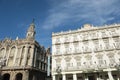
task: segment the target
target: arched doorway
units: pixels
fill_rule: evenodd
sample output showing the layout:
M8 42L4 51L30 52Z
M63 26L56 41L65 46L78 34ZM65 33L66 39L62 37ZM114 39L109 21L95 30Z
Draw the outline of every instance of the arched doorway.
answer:
M15 80L22 80L23 75L21 74L23 73L19 73L15 75L17 76L16 77Z
M10 74L7 73L3 75L3 79L1 80L10 80Z

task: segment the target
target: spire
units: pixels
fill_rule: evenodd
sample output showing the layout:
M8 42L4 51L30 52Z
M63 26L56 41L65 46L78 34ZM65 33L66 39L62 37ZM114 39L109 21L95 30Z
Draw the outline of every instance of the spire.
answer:
M28 29L26 36L27 39L34 39L35 35L35 29L34 18Z
M35 27L34 20L34 18L32 22L30 25L29 29L28 30L29 32L34 31L32 32L36 31L34 29Z

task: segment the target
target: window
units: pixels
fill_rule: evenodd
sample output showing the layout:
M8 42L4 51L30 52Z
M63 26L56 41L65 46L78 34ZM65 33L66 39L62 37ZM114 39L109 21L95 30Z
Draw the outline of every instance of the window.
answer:
M102 37L107 37L106 32L104 29L102 32Z
M110 29L112 36L116 36L117 34L116 30L117 29L113 28L111 29Z
M10 52L8 62L8 66L13 66L13 61L16 49L16 47L12 47Z
M5 49L3 47L0 51L0 58L2 58L5 52Z
M84 42L85 52L89 52L90 50L89 46L87 41Z
M116 47L116 44L114 40L112 39L114 38L109 38L109 44L111 49L112 49Z
M109 48L109 40L107 39L103 39L105 46L105 50L108 50Z
M56 54L60 54L60 45L57 45L56 48Z
M97 38L98 36L97 37L97 32L95 31L92 32L88 35L92 38Z
M110 30L106 30L105 32L108 37L111 37L112 34Z
M78 39L77 35L74 35L73 37L73 41L78 41Z
M60 61L59 63L58 61L56 64L57 67L60 67L61 65Z
M79 61L77 61L77 66L81 66L81 62Z
M60 43L60 38L56 38L56 43Z
M69 37L67 35L65 38L65 42L69 42Z
M105 63L104 62L103 59L98 59L98 63L101 65Z
M81 34L79 34L79 36L80 42L83 38L83 35Z
M83 38L84 40L88 39L88 33L87 32L83 34Z
M116 49L120 49L120 44L119 40L120 40L117 36L117 38L113 38L114 42L113 44Z
M72 59L70 57L66 57L65 59L66 63L66 66L67 68L71 66L70 60Z
M109 58L109 64L110 66L114 66L115 60L114 56L113 56L111 52L108 56Z
M104 50L105 45L104 44L103 39L100 39L99 42L99 47L98 45L99 50Z
M74 50L76 54L79 50L78 43L74 43Z
M70 51L70 49L69 44L65 44L65 53L69 53Z
M98 31L98 37L101 38L102 36L102 32L100 31Z
M94 40L94 48L95 46L94 51L98 51L98 47L99 45L98 40Z

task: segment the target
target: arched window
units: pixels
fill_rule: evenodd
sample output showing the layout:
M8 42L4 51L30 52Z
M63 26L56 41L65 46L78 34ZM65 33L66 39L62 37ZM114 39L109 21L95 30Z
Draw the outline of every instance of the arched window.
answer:
M19 74L16 74L15 80L22 80L22 76L23 77L22 73L17 73Z
M20 65L22 65L22 61L24 57L25 50L25 46L23 46L21 56L20 61Z
M29 60L30 56L32 50L31 49L31 45L28 49L28 55L27 57Z
M22 49L21 58L25 57L24 56L25 50L25 45Z
M0 51L0 58L2 58L5 52L5 49L3 47Z
M25 64L29 65L30 57L32 51L31 46L29 46L27 56L27 63Z
M15 51L16 51L16 47L13 47L11 48L10 57L14 57Z
M8 66L12 66L13 65L13 61L16 50L16 47L12 47L10 52L8 62Z
M10 74L7 73L3 75L3 79L1 80L10 80Z

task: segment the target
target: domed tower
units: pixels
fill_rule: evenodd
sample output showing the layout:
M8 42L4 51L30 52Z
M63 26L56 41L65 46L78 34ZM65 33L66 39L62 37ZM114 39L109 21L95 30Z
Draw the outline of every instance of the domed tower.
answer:
M29 28L28 29L26 36L27 39L34 39L35 37L35 26L34 21L33 19L32 23L31 23Z

